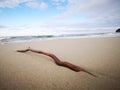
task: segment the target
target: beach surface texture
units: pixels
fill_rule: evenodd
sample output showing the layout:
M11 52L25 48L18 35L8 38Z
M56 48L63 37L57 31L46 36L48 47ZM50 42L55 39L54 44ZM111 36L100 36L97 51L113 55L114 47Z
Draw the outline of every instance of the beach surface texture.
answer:
M28 42L18 43L0 44L0 90L120 90L120 38L118 37L104 37L102 38L85 38L63 39L45 40ZM30 47L36 50L41 50L49 52L55 54L60 60L72 63L73 64L81 67L97 76L98 77L94 77L84 72L76 72L71 70L67 68L56 65L52 58L48 57L48 56L32 52L26 52L24 53L16 52L16 50L22 50L27 48Z

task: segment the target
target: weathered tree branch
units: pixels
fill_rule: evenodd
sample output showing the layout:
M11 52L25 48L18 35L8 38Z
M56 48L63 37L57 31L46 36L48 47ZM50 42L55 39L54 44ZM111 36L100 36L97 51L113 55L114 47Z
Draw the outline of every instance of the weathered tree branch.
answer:
M41 54L46 55L52 58L57 65L66 67L72 70L77 72L82 71L87 73L95 77L97 76L93 74L80 67L75 65L68 62L62 61L57 57L55 57L57 56L51 53L45 52L40 50L36 50L32 49L29 47L28 49L22 50L17 50L17 52L24 52L31 51L32 52Z

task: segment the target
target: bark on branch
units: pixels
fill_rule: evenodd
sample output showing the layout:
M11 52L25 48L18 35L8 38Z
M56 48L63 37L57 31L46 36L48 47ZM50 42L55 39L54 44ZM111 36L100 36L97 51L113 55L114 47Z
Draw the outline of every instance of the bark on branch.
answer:
M32 52L41 54L51 57L57 65L69 68L70 69L77 72L82 71L87 73L95 77L97 76L93 74L80 67L75 65L68 62L62 61L55 55L51 53L39 50L36 50L32 49L29 47L28 49L22 50L17 50L17 52L24 52L31 51Z

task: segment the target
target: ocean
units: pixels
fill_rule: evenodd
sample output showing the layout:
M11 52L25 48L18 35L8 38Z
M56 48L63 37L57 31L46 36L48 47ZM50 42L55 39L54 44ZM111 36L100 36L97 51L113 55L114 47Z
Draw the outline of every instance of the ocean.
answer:
M69 34L55 35L41 35L27 36L8 36L0 37L0 44L14 43L23 42L27 42L41 40L54 39L69 38L95 38L110 37L120 37L120 33L113 32L115 33L89 33L75 34Z

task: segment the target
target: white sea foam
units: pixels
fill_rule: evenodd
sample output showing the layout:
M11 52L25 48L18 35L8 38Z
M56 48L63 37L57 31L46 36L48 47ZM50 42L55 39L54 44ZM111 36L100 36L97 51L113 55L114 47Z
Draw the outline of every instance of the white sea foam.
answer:
M68 34L54 35L44 35L30 36L14 36L0 37L0 43L2 44L9 43L22 42L26 42L38 40L54 39L61 38L93 38L108 37L120 37L120 33L84 33L82 34Z

